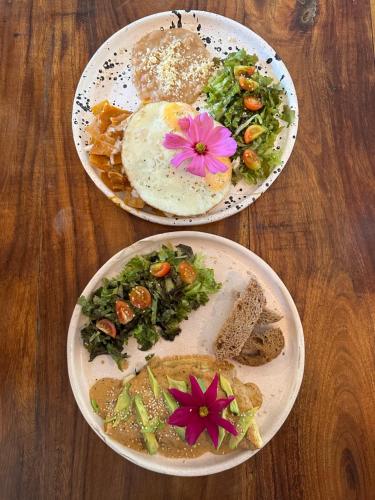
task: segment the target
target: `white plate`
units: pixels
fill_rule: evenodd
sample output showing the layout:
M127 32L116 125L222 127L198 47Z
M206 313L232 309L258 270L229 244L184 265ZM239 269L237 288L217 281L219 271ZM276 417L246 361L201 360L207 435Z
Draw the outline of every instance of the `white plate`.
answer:
M73 136L79 157L86 171L97 186L107 197L127 211L143 219L161 224L183 226L203 224L229 217L253 203L275 180L285 165L292 151L297 133L298 121L298 104L294 86L288 70L275 51L263 39L241 24L220 15L202 11L175 11L155 14L141 19L123 28L110 37L96 52L86 67L79 82L74 99L72 115ZM231 51L242 48L258 55L263 72L281 82L285 92L284 102L296 111L296 118L292 125L281 132L276 145L282 149L281 163L273 171L265 181L256 185L248 185L243 181L232 187L227 199L203 215L189 218L160 216L153 213L132 208L126 205L118 195L110 190L101 180L97 170L90 165L85 147L88 143L85 127L94 118L89 110L92 105L105 99L121 107L134 111L140 104L132 81L131 52L135 42L149 32L160 28L167 29L178 24L179 15L183 27L198 33L204 40L209 51L216 57L224 57ZM199 107L203 109L202 102Z
M265 445L275 435L289 414L299 391L304 369L304 342L302 326L296 307L287 289L275 272L261 259L249 250L230 240L214 235L191 231L184 231L157 235L144 239L117 253L96 273L83 292L87 297L99 286L103 278L116 275L130 258L138 254L144 254L159 248L165 242L190 244L195 252L203 252L206 256L206 264L215 270L216 279L223 283L222 289L211 297L208 304L191 313L188 320L182 323L182 332L172 343L162 339L149 351L161 356L190 353L195 354L213 354L213 342L232 306L237 292L244 289L252 273L264 288L269 306L277 308L283 315L280 325L285 337L285 349L279 357L264 366L254 367L236 365L238 377L244 382L252 381L258 385L264 395L264 403L258 415L258 422ZM109 356L100 356L90 363L80 337L80 330L87 320L81 313L81 307L76 305L71 319L68 336L67 352L70 383L78 405L86 421L104 442L123 457L143 467L157 472L181 476L199 476L220 472L238 465L254 455L256 451L240 450L221 456L208 453L196 459L170 459L160 455L152 456L134 451L113 440L104 433L101 419L92 410L89 398L89 389L97 379L104 377L120 378L144 366L146 353L138 350L132 338L126 351L130 354L129 368L123 373L118 370L117 366Z

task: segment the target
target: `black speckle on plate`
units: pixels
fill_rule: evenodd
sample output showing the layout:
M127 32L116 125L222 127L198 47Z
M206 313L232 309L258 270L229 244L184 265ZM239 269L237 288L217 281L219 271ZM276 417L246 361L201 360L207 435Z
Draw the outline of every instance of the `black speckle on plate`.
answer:
M268 58L266 61L267 64L270 64L273 60L273 58Z
M280 59L281 61L281 57L276 53L275 52L274 58L279 61Z
M177 16L178 20L177 22L177 26L178 28L182 28L182 17L181 13L176 10L173 10L172 13Z

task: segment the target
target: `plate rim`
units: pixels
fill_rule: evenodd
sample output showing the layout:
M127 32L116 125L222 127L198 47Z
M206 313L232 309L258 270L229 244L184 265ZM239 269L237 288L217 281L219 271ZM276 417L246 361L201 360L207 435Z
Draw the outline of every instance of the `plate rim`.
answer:
M143 468L159 473L182 477L205 476L225 471L243 463L265 447L277 434L287 419L294 405L300 390L304 374L305 356L305 348L303 328L297 308L289 291L281 279L268 263L249 249L230 239L209 233L197 231L174 231L176 232L161 233L141 239L122 249L107 260L95 273L85 287L81 295L87 293L96 281L98 273L104 273L123 252L131 253L139 244L160 242L169 238L201 238L211 240L227 246L244 255L250 256L276 280L290 309L296 329L298 352L298 362L296 376L291 394L277 421L276 429L272 436L264 444L260 450L245 451L222 463L206 466L203 474L197 473L198 469L192 468L187 465L159 465L157 461L150 461L149 456L126 447L105 434L102 424L98 425L94 420L93 415L89 410L79 387L79 377L75 374L78 367L74 361L74 347L78 320L81 313L81 308L77 303L73 310L69 325L67 339L67 359L69 382L77 405L83 417L92 430L114 451L122 457Z
M211 223L228 218L242 211L253 204L276 180L284 169L293 151L298 132L299 118L299 108L297 95L293 80L283 60L277 62L283 65L283 73L290 83L290 88L293 93L293 105L295 109L295 119L293 125L294 138L288 141L283 149L281 162L277 167L277 172L272 171L268 177L261 182L253 193L249 194L245 200L241 201L240 208L233 206L225 210L211 214L205 214L189 217L181 217L177 216L165 217L140 210L126 205L123 200L105 185L96 172L88 163L87 158L78 150L79 132L74 122L75 118L74 113L78 94L85 81L84 75L90 68L95 58L99 56L102 49L121 33L126 32L129 28L147 21L169 16L175 12L188 14L193 13L197 15L207 15L220 20L225 23L232 23L236 26L249 31L251 35L272 52L277 53L269 43L247 26L231 18L213 12L191 9L188 13L183 9L178 9L173 12L169 11L158 12L138 19L124 26L115 32L100 45L91 57L82 72L75 91L72 106L71 124L75 148L82 166L96 186L107 198L127 212L135 216L147 221L167 226L193 226Z

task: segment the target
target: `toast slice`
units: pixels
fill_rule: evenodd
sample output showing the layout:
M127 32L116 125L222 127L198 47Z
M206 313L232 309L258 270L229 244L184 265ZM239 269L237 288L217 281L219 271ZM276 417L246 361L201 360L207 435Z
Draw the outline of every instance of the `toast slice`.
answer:
M257 323L257 325L267 325L275 323L281 320L283 316L277 311L276 310L272 310L266 307L262 310L262 311Z
M245 343L240 354L235 358L239 363L251 366L259 366L269 362L278 356L285 346L285 342L283 334L280 328L257 329L257 327L251 334Z
M259 284L256 279L252 278L245 290L236 301L229 316L226 320L217 337L215 344L216 355L218 359L232 358L239 355L245 343L258 321L262 311L266 303L266 300L262 288Z

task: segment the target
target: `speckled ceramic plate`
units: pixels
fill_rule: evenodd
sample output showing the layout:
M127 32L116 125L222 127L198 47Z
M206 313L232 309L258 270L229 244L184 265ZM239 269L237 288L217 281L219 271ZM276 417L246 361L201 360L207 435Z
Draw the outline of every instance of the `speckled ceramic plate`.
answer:
M213 343L219 330L229 313L238 292L244 289L251 276L255 275L265 291L268 305L280 311L283 317L278 324L285 335L285 349L274 361L259 367L250 367L236 364L238 378L245 382L255 382L263 394L264 402L258 414L259 427L265 444L275 435L291 411L299 390L304 370L304 342L302 326L296 307L286 287L273 270L261 259L249 250L230 240L210 234L188 231L157 235L140 241L116 254L98 271L83 291L87 297L100 285L103 278L117 275L126 262L135 255L144 254L159 248L165 242L190 245L194 251L203 253L206 257L206 265L214 269L216 279L223 284L222 289L211 297L207 305L191 313L188 319L182 323L182 332L172 343L162 339L149 351L159 356L183 354L213 354ZM70 382L78 405L85 419L102 440L123 457L143 467L157 472L182 476L199 476L220 472L238 465L254 455L256 451L241 450L225 455L206 454L194 459L169 459L160 455L151 456L134 451L118 443L104 433L102 421L92 410L89 398L89 389L97 379L104 377L121 378L144 366L146 353L138 350L134 338L130 339L127 350L130 356L128 369L122 374L109 356L99 356L92 362L88 362L88 354L81 341L80 330L87 320L81 313L81 307L76 305L71 319L68 336L67 353Z
M183 226L203 224L219 220L232 215L250 205L273 183L284 167L292 151L297 133L298 119L298 104L293 83L288 71L277 53L260 37L244 26L232 20L216 14L202 11L175 11L156 14L139 20L121 29L107 40L94 55L83 72L75 94L72 116L72 122L74 141L82 164L93 181L106 196L125 210L141 218L161 224ZM140 103L132 82L131 54L132 48L139 39L152 30L175 28L180 26L198 33L213 56L225 57L229 52L242 48L258 55L263 72L281 82L285 92L284 102L296 111L296 119L290 127L283 130L277 141L277 147L282 150L281 162L264 182L251 186L242 181L232 188L226 199L207 213L203 215L189 218L160 216L147 209L140 210L129 207L123 201L123 195L112 192L101 180L97 170L90 165L85 147L88 139L84 128L93 118L89 110L92 105L106 98L116 105L134 111ZM200 101L200 109L204 107Z

